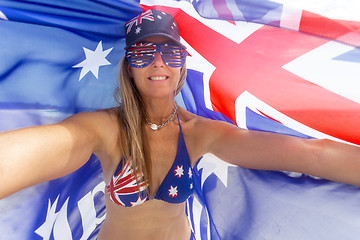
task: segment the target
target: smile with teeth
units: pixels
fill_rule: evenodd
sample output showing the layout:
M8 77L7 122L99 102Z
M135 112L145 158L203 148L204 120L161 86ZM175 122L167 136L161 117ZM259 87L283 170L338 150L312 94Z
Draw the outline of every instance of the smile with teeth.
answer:
M166 76L153 76L148 78L151 80L158 81L165 80L169 77Z

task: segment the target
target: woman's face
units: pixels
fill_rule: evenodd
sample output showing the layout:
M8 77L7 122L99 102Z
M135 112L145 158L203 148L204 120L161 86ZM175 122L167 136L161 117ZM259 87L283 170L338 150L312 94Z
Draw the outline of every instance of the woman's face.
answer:
M180 78L180 67L171 67L165 64L162 59L159 52L157 52L153 61L150 65L142 68L135 68L129 65L129 71L131 76L134 80L136 86L139 92L143 98L157 98L174 97L174 91L175 91ZM168 38L163 37L159 36L145 38L144 42L161 43L170 42Z

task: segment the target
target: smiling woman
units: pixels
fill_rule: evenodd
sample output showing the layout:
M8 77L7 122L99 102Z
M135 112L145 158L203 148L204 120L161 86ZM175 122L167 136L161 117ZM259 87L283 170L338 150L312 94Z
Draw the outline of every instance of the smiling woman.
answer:
M133 47L130 47L131 50L127 50L127 62L131 65L127 67L130 75L134 80L137 89L145 94L143 97L149 97L151 98L156 97L171 96L172 99L177 93L177 89L182 89L178 87L181 72L186 72L184 55L185 49L179 46L176 47L183 49L181 50L174 51L170 54L163 48L169 45L169 39L162 36L153 36L145 39L149 43L139 43L138 45L146 44L152 48L158 48L148 55L148 50L141 50L135 52ZM143 55L143 51L146 51L147 56L138 56L139 54ZM148 67L151 63L154 67ZM182 88L183 81L181 81L181 86ZM174 94L169 95L170 91ZM175 46L177 45L171 44Z
M148 194L152 195L151 190L146 187L152 185L152 174L150 170L151 166L146 158L151 157L146 155L149 151L146 133L141 131L145 120L152 130L156 131L168 125L174 118L177 113L177 105L174 100L175 95L179 92L186 78L185 60L186 52L183 46L180 44L178 32L169 31L169 29L177 29L175 21L171 16L164 13L152 10L154 18L148 21L144 20L143 24L147 23L141 35L135 35L133 39L130 37L127 38L128 47L126 49L126 61L122 59L119 82L119 103L124 107L124 111L118 112L119 116L120 129L129 129L134 131L139 138L132 136L130 138L125 135L119 138L119 142L127 142L124 147L123 156L130 161L132 166L137 166L134 178L136 183L141 186L145 186L145 196L144 199L148 199ZM165 103L165 112L171 112L156 119L152 112L145 109L151 106L154 102L160 106ZM162 32L158 32L158 25L164 28ZM174 59L178 59L176 64L173 65ZM174 49L170 52L167 50L170 48ZM126 31L131 37L131 32ZM146 11L144 15L149 17ZM131 103L127 107L126 103ZM132 147L128 151L128 146Z
M106 174L104 179L108 180L106 201L107 209L117 212L115 221L105 221L99 234L99 238L109 239L108 234L119 228L113 224L129 211L116 205L128 207L137 206L146 209L141 214L148 212L152 214L143 222L143 216L133 214L135 222L124 223L125 229L121 229L122 234L127 231L129 239L153 236L160 239L189 239L190 231L184 209L184 202L193 193L192 164L186 147L177 105L173 99L182 88L186 78L186 72L185 61L187 53L184 46L180 42L177 26L172 16L156 10L141 13L142 23L135 29L131 29L131 24L126 24L127 44L125 58L122 58L117 96L119 103L122 107L115 111L119 125L119 129L125 129L129 131L119 131L119 141L122 150L121 154L122 158L112 175ZM130 226L144 225L150 230L139 233L134 229L129 231ZM158 219L167 207L172 213ZM173 222L175 228L167 226L167 222ZM174 142L170 148L168 142ZM150 127L144 129L144 124ZM160 231L156 226L162 226ZM166 133L171 133L167 138ZM148 218L153 219L149 223ZM176 233L177 237L170 233ZM113 230L103 230L109 228Z

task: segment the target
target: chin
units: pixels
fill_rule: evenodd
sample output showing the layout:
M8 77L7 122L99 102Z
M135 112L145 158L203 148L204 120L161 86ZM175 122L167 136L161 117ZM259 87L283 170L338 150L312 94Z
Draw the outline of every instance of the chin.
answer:
M155 91L157 90L153 91L147 94L148 97L153 98L173 98L174 96L174 91Z

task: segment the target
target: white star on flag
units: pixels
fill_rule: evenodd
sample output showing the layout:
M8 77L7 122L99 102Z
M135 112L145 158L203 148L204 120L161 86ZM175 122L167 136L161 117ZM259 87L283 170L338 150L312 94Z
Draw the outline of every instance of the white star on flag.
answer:
M135 30L135 33L138 34L141 32L141 27L137 27Z
M8 19L2 11L0 11L0 19L7 20L8 20Z
M56 239L60 239L59 236L61 236L61 239L72 239L72 235L67 215L69 196L66 200L59 211L55 213L57 207L58 201L60 194L58 196L53 204L51 204L50 198L48 204L48 209L45 222L37 229L35 231L38 235L42 237L42 240ZM50 236L53 235L53 238Z
M136 202L130 202L131 204L131 206L136 206L141 204L145 202L146 200L146 198L142 199L139 197L141 196L139 196Z
M184 173L183 166L179 167L178 165L175 170L174 169L175 175L173 176L177 176L179 178L183 175L184 175L183 171Z
M224 185L226 188L227 186L228 174L228 167L231 166L235 166L235 165L225 162L214 155L209 153L206 153L200 161L197 168L199 169L203 169L202 175L201 178L201 187L203 187L203 185L206 179L213 173L215 174Z
M175 188L172 186L170 186L170 188L168 192L169 194L169 196L173 197L171 198L177 197L178 189L177 191L177 186L175 186Z
M189 178L192 178L192 170L190 166L188 172Z
M73 68L82 68L79 79L79 81L89 72L91 71L98 80L98 76L99 68L102 66L110 65L111 64L106 58L106 57L110 52L113 48L108 49L104 51L103 50L102 41L100 41L97 46L95 50L95 51L90 50L84 47L83 48L86 58L85 60L73 66Z
M47 240L50 239L52 229L58 214L60 213L58 211L56 214L57 201L58 203L59 196L58 196L53 204L52 205L50 200L49 198L48 204L48 208L45 221L39 228L35 230L35 234L36 232L39 236L43 237L43 240Z

